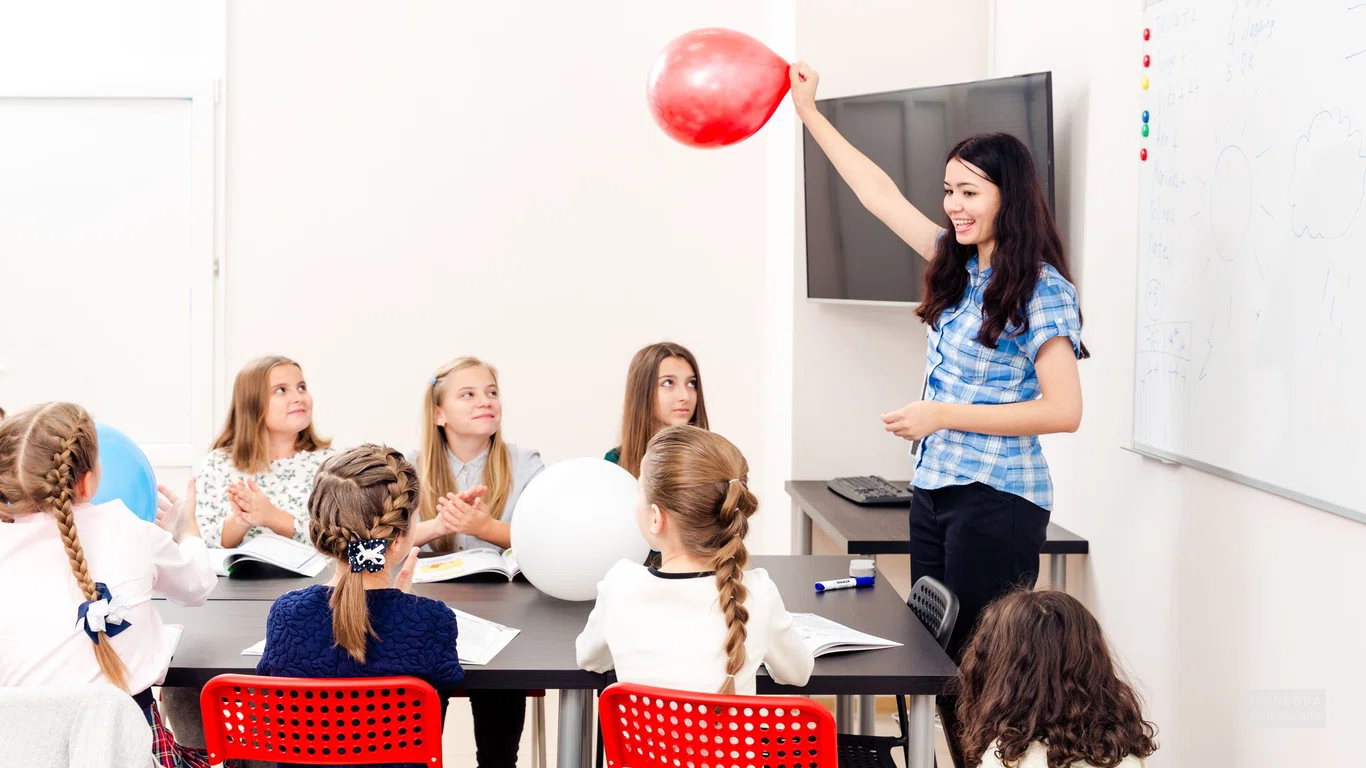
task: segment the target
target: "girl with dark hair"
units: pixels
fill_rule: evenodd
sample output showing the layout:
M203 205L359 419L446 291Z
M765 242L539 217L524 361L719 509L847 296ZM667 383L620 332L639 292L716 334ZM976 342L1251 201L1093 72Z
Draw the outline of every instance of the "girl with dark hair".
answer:
M919 443L910 516L912 579L928 575L944 582L961 600L961 610L948 650L957 661L979 613L995 598L1017 586L1034 586L1054 490L1038 436L1078 429L1082 402L1077 361L1090 355L1081 341L1081 312L1057 227L1039 184L1029 152L1017 138L999 132L966 137L947 154L944 180L943 227L912 206L891 178L843 138L815 104L818 74L800 62L790 69L793 102L801 121L863 205L929 263L918 315L928 326L924 398L881 417L887 431ZM955 759L961 764L952 697L941 697L940 711Z
M958 716L963 726L962 744L968 767L1067 768L1090 765L1099 768L1139 768L1157 748L1154 725L1143 718L1139 697L1117 671L1098 622L1079 601L1062 592L1018 590L992 603L980 617L976 631L965 650L959 677Z

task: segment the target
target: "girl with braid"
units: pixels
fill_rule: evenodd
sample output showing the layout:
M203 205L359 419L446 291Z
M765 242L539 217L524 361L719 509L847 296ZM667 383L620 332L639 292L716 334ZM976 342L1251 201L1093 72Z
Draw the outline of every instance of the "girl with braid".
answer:
M439 690L452 688L464 677L456 651L456 615L440 601L409 594L418 551L412 542L418 514L419 487L416 470L396 449L369 443L331 457L319 468L308 503L310 540L318 551L338 561L330 583L288 592L276 601L268 614L265 650L256 670L261 675L315 678L341 678L412 675L421 678Z
M167 519L169 531L138 518L120 501L89 505L100 483L96 426L84 408L70 403L51 403L23 411L0 423L0 506L8 505L6 521L0 527L0 617L0 686L110 683L133 695L153 728L158 766L196 764L192 750L180 750L163 726L150 688L162 682L174 650L152 599L154 590L174 602L190 606L203 604L217 583L195 518L193 480L186 499Z
M661 555L659 566L649 567L622 560L600 582L596 604L576 644L578 666L597 673L615 669L619 681L690 691L755 694L755 675L762 662L777 683L801 686L807 683L815 661L800 638L775 584L763 569L745 570L748 558L744 539L759 502L747 485L748 464L740 452L727 439L692 425L664 427L650 441L640 467L640 495L636 519L645 538Z

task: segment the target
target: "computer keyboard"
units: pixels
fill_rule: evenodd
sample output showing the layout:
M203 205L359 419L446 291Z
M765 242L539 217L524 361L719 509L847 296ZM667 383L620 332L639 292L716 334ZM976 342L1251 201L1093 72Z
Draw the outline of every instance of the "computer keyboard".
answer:
M912 497L910 488L895 485L878 476L857 476L835 478L828 481L827 488L857 504L866 505L908 505Z

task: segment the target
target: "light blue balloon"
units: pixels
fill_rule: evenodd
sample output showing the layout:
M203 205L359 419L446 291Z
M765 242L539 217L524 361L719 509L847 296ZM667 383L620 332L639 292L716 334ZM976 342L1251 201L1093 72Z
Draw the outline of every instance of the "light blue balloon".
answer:
M98 488L91 502L97 504L119 499L137 516L149 522L154 522L157 508L156 479L151 466L145 455L129 437L111 426L97 423L96 426L102 472Z

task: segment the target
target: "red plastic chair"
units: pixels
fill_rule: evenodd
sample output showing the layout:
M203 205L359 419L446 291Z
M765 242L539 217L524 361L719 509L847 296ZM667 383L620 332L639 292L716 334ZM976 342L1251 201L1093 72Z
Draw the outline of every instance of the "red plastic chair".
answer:
M613 684L603 692L598 702L607 768L644 768L651 765L672 768L838 768L836 723L831 713L820 704L807 698L768 696L731 696L685 692L628 684Z
M387 763L417 763L432 766L442 766L442 725L440 697L428 683L413 677L346 679L310 679L227 674L212 678L200 694L207 753L211 762L239 759L327 765Z

